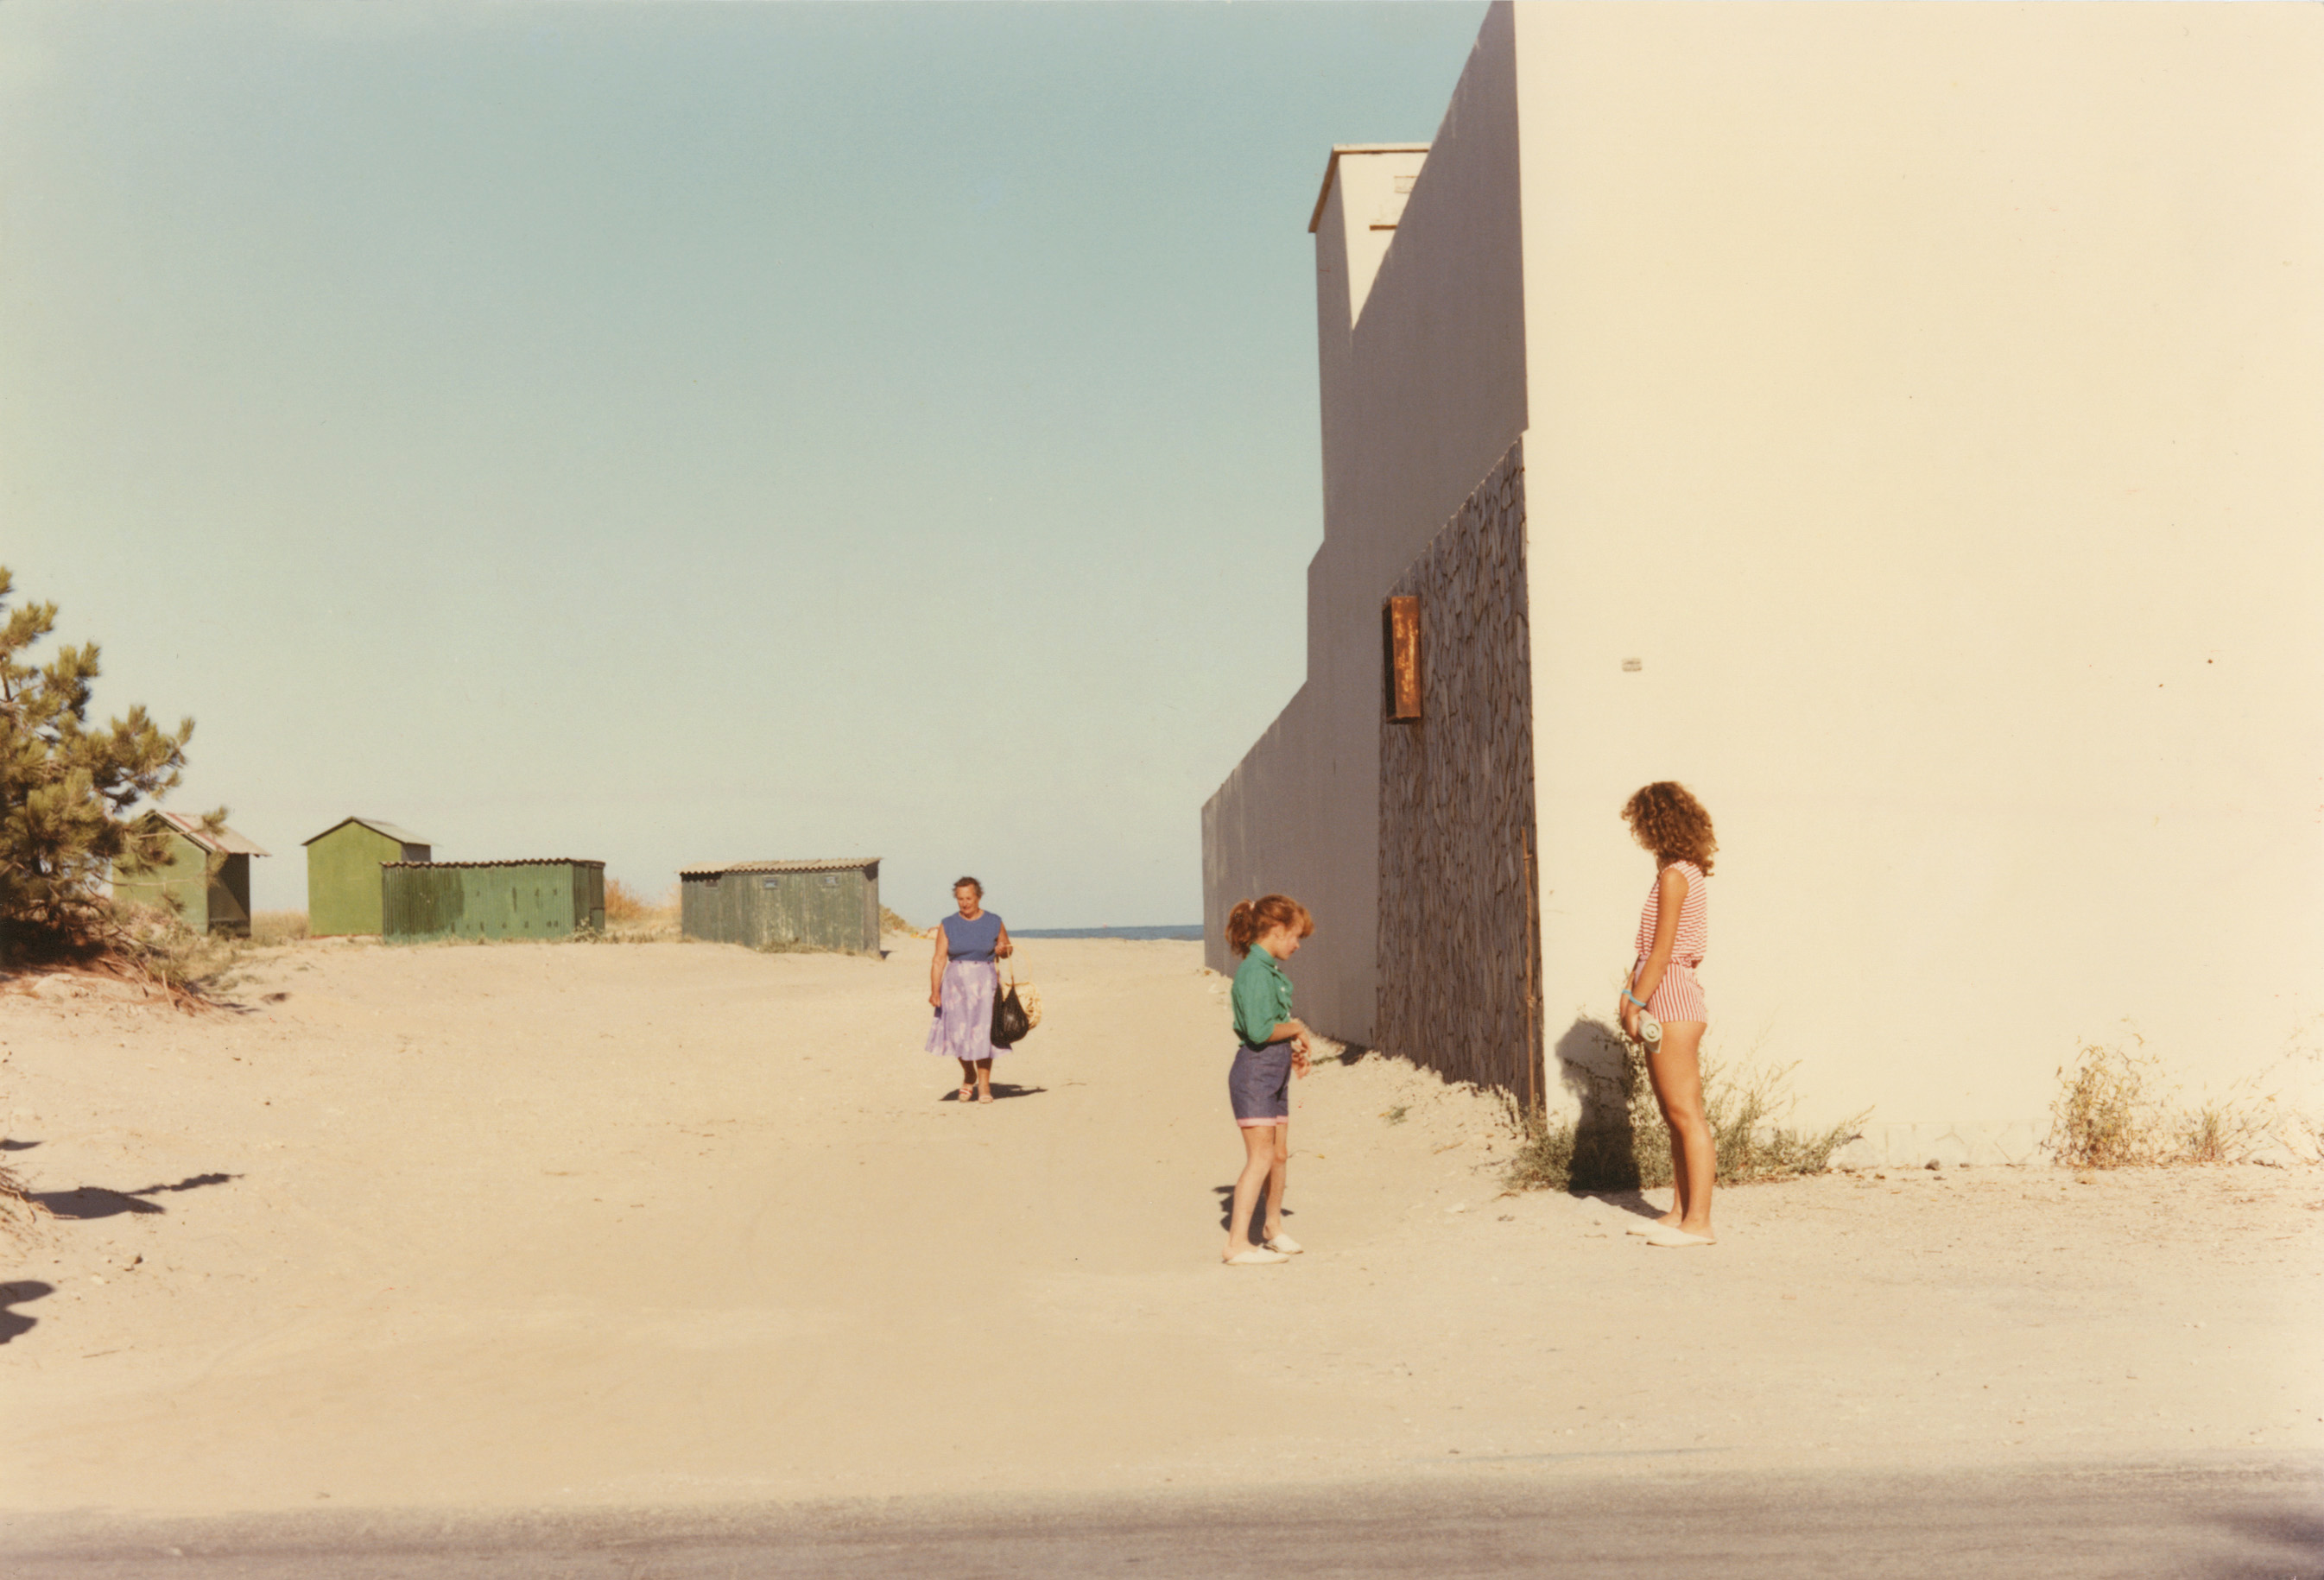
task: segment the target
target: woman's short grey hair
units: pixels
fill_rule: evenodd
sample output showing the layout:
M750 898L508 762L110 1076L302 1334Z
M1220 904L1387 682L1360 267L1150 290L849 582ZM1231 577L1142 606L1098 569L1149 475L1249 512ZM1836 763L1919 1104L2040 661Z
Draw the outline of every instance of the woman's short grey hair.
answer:
M973 888L980 900L984 891L981 883L975 877L964 876L956 879L952 886L954 891L964 886Z

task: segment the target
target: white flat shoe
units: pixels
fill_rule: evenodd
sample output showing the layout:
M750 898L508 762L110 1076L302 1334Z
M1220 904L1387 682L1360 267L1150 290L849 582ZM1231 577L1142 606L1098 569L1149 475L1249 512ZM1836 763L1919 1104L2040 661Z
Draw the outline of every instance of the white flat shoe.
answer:
M1627 1236L1646 1237L1667 1231L1673 1227L1650 1219L1634 1225L1624 1230Z
M1674 1228L1664 1228L1645 1236L1646 1245L1665 1248L1709 1245L1716 1243L1712 1237L1699 1236Z
M1286 1254L1298 1254L1304 1253L1304 1247L1297 1242L1286 1235L1278 1235L1264 1242L1267 1248Z
M1231 1266L1246 1266L1287 1263L1288 1255L1269 1249L1254 1248L1224 1259L1225 1264Z

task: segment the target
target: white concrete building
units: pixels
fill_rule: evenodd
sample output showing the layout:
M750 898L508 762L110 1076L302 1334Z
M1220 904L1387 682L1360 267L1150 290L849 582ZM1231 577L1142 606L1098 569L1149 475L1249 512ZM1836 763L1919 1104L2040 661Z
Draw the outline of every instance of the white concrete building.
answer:
M1213 943L1234 898L1281 888L1315 910L1320 932L1292 966L1303 1015L1330 1032L1566 1104L1566 1069L1611 1009L1652 868L1617 816L1638 784L1675 777L1710 805L1723 844L1711 896L1711 1052L1793 1063L1804 1120L1873 1109L1872 1138L1899 1155L2030 1153L2066 1058L2134 1031L2191 1083L2218 1086L2317 1043L2324 962L2324 11L2296 5L1579 5L1495 6L1433 143L1335 149L1314 216L1326 535L1309 572L1306 682L1204 810L1205 916ZM1425 708L1416 723L1383 716L1382 601L1398 591L1421 597Z

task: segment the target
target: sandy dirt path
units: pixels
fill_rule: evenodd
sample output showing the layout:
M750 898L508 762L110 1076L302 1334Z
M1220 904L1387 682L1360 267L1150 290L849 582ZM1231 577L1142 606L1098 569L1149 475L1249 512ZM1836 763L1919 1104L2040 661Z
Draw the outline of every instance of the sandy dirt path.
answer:
M1655 1252L1623 1236L1633 1203L1499 1192L1511 1134L1492 1103L1386 1058L1328 1064L1296 1089L1291 1227L1311 1252L1281 1270L1222 1270L1220 1198L1240 1158L1224 1106L1225 988L1190 944L1051 941L1026 946L1047 1020L1001 1068L991 1107L952 1102L956 1067L925 1056L925 944L878 962L687 945L303 946L256 957L223 1014L0 991L0 1089L12 1162L60 1216L9 1257L0 1328L1 1509L182 1511L625 1506L1316 1484L1437 1474L1556 1476L2122 1461L2313 1461L2324 1447L2324 1177L2252 1167L2075 1177L2043 1168L1842 1176L1723 1194L1716 1250Z

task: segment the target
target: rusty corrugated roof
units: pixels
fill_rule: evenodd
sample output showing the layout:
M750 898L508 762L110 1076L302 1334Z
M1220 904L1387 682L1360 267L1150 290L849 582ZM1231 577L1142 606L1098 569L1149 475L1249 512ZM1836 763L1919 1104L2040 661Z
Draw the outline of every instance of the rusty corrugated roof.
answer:
M216 853L268 857L272 854L230 828L222 826L214 836L204 828L201 818L157 809L154 815L207 850Z
M881 858L834 859L787 861L761 861L696 866L678 869L681 877L732 873L799 872L860 869L878 865Z
M409 862L382 862L382 868L475 868L546 865L603 868L604 861L583 859L558 858L534 858L495 860Z

